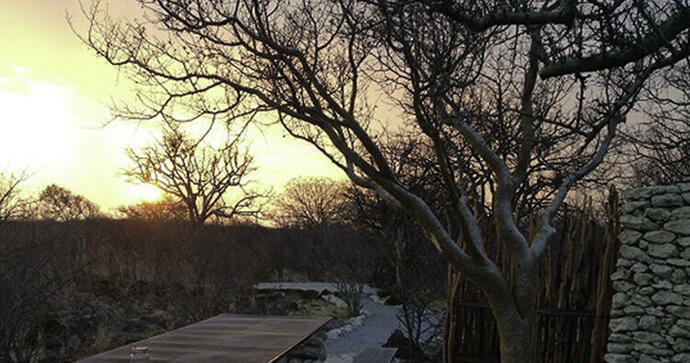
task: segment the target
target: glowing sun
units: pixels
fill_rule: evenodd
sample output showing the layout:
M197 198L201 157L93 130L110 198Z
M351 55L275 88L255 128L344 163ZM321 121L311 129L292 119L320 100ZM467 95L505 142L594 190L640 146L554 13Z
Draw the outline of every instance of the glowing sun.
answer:
M149 202L155 201L161 197L161 190L154 186L149 184L138 184L133 186L133 193L134 197L138 200Z

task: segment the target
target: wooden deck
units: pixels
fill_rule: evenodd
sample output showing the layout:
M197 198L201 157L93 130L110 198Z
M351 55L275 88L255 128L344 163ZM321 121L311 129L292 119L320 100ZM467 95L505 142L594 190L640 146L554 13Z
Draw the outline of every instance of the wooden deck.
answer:
M129 362L129 355L132 346L148 346L150 360L154 362L225 362L252 363L273 362L310 336L331 319L328 318L312 317L222 314L215 317L168 332L163 334L80 360L79 362Z

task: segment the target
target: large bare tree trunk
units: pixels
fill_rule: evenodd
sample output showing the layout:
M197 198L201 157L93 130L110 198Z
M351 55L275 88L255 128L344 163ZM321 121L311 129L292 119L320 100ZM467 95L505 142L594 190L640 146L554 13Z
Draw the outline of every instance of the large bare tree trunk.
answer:
M528 257L517 263L518 268L513 271L512 284L505 284L501 283L496 286L492 284L478 285L484 290L496 321L499 335L501 363L530 363L537 362L535 343L534 319L535 315L534 306L537 282L536 265L535 260Z
M515 313L508 313L502 316L495 315L497 322L499 334L501 363L527 363L536 362L533 334L534 334L532 320L533 316L532 312L525 316Z

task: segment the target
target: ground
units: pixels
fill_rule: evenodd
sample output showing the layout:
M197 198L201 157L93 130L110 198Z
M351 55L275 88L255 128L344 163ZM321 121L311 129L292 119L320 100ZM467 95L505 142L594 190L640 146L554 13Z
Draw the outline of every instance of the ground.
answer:
M328 332L324 344L327 355L326 363L339 363L352 362L354 356L364 349L370 347L379 347L385 344L396 329L404 329L397 317L401 306L387 305L379 295L380 290L364 285L364 291L363 304L360 315L336 321ZM279 283L262 283L255 286L256 290L266 293L271 292L297 293L297 292L327 301L338 307L342 307L344 302L336 296L337 288L335 283L321 282L283 282ZM442 314L437 314L436 321L442 320Z

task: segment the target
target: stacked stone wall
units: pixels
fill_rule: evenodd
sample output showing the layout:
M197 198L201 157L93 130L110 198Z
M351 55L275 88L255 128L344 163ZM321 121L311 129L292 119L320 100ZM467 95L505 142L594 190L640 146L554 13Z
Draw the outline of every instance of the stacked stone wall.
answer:
M606 362L690 362L690 183L670 186L656 186L633 189L623 192L624 201L621 210L620 221L622 228L618 238L621 243L615 272L611 276L613 291L610 325L610 331L605 358Z

